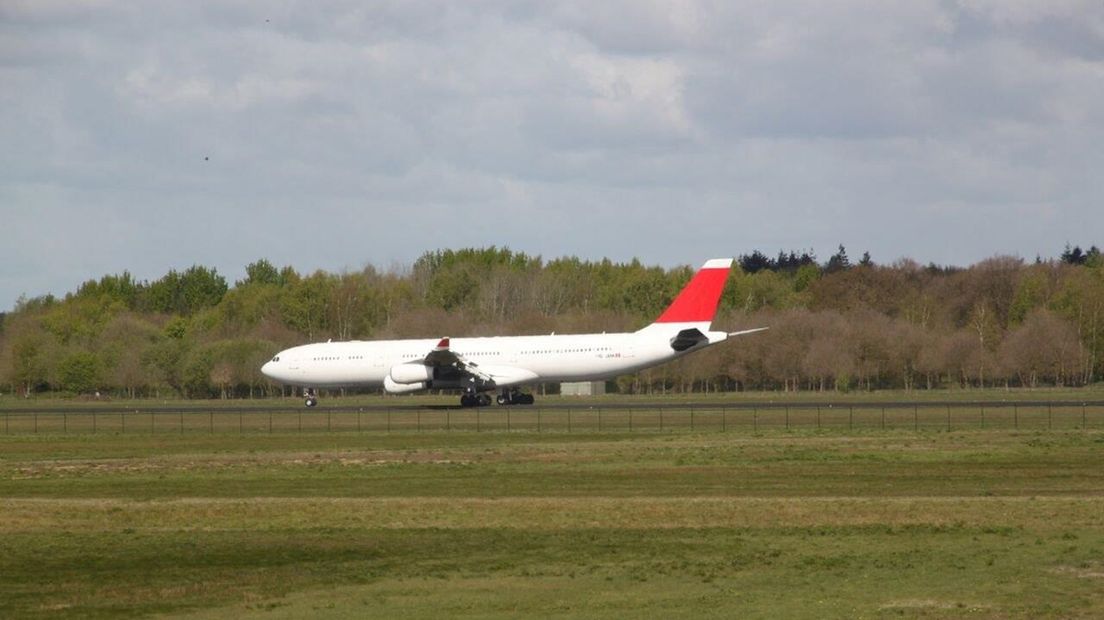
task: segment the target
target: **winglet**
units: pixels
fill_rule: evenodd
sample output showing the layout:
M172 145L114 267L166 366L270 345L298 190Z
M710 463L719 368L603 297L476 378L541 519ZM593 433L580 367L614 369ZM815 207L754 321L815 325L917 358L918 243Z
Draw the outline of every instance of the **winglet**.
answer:
M449 341L449 337L444 337L438 343L434 350L437 351L447 351L450 345Z

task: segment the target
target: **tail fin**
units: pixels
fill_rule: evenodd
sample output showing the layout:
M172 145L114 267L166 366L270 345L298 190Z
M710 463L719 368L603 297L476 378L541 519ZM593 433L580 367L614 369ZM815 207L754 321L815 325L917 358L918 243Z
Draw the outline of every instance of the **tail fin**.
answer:
M716 312L733 260L729 258L708 260L654 323L646 329L657 327L685 329L696 328L707 332Z

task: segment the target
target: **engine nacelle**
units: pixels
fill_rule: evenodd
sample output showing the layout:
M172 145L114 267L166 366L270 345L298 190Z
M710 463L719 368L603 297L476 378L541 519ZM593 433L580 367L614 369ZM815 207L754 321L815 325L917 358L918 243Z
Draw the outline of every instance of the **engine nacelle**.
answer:
M432 368L421 363L407 363L395 365L391 368L389 374L390 378L396 383L401 384L414 384L427 382L433 380L433 373Z
M415 392L421 390L426 389L426 383L422 382L410 384L400 384L393 381L390 376L384 378L383 386L385 391L390 394L403 394Z

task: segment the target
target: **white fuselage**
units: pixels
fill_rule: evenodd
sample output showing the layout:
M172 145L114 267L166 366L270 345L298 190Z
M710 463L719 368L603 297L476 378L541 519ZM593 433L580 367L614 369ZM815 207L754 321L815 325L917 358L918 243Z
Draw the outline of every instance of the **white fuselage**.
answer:
M466 338L451 338L451 350L493 377L498 388L542 382L597 380L610 378L662 363L727 339L728 333L709 331L706 323L699 324L708 340L683 351L672 350L671 337L688 324L653 325L640 331L631 333ZM384 385L394 366L420 362L438 343L438 339L403 340L330 342L303 345L283 351L263 368L264 374L286 384L308 387L375 387Z

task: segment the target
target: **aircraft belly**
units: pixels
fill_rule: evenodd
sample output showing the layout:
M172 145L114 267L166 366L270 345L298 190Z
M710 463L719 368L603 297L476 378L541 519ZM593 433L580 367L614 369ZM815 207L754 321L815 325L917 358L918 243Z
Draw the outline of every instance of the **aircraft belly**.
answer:
M633 368L641 366L640 360L635 358L615 357L608 358L594 358L570 361L551 361L544 365L539 373L541 381L577 381L609 379L632 371Z

